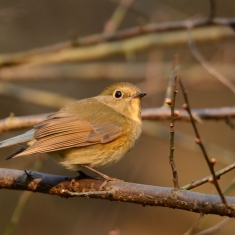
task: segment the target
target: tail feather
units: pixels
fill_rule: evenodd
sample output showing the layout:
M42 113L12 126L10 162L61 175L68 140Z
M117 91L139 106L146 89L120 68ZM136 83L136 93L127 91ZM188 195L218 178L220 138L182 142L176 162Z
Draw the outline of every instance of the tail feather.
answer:
M21 135L5 140L0 142L0 148L9 146L22 143L27 142L33 139L34 137L34 132L35 130L33 129Z
M17 155L25 150L25 148L22 148L18 150L17 151L6 158L5 160L8 160L15 157Z

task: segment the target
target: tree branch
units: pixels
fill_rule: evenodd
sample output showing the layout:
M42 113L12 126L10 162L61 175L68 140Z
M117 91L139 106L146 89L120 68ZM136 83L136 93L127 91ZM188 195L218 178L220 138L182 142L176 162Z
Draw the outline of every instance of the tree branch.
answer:
M90 194L88 198L96 198L109 200L113 201L134 203L143 205L144 206L158 206L184 210L207 214L215 214L223 216L235 217L235 210L228 209L221 201L221 197L214 195L209 195L187 191L180 189L176 190L176 189L154 186L144 185L120 181L112 181L107 183L104 187L104 191L107 191L107 194L100 194L100 186L103 184L104 180L94 179L89 177L85 178L82 176L76 178L70 177L46 174L38 172L27 172L27 174L23 171L18 170L4 169L0 168L0 188L5 189L24 190L60 196L63 197L72 197L66 191L78 193L91 192L99 191L98 193ZM235 197L226 197L226 201L228 202L229 206L235 208Z
M8 131L33 127L34 125L43 120L47 117L46 116L50 115L52 113L46 113L48 114L43 114L26 116L16 117L12 114L10 117L3 119L0 120L0 132L4 132ZM233 107L214 108L198 109L192 109L192 112L193 116L197 116L205 120L221 120L235 118L235 106ZM143 109L141 114L143 120L170 120L170 109L162 108L151 108L149 109ZM185 110L179 110L180 115L177 118L177 120L188 121L190 120L189 116Z
M153 46L158 47L187 44L188 39L187 30L189 26L193 28L194 37L195 41L202 42L214 41L223 38L234 38L234 32L229 26L233 26L235 23L235 19L215 18L209 21L207 17L202 19L188 20L176 22L167 22L159 24L149 24L144 26L132 28L110 34L104 33L96 35L93 35L68 42L56 44L51 46L29 50L29 51L10 54L0 55L0 66L9 66L19 64L44 64L74 61L85 61L95 59L100 59L119 54L125 54L129 52L134 52L147 49Z
M194 57L198 60L208 73L215 77L218 80L223 84L235 94L235 86L232 81L231 81L222 74L215 69L206 59L200 52L195 45L194 39L191 32L191 30L189 27L188 32L188 42L189 48Z
M143 81L146 74L146 70L153 71L153 70L162 75L162 79L168 76L171 63L164 62L164 64L155 63L151 64L143 62L127 62L129 63L123 62L88 62L80 64L66 63L50 65L36 66L25 65L23 66L16 66L4 67L0 69L0 77L1 81L45 80L60 80L64 79L85 80L96 80L105 79L117 81ZM190 63L188 65L184 64L181 68L181 73L183 76L188 78L187 81L189 83L197 81L205 81L210 75L202 68L200 64ZM230 77L231 81L235 81L234 75L234 68L233 64L229 64L213 63L213 66L223 73ZM165 89L165 85L162 85L161 90Z
M201 138L195 121L192 114L190 106L188 97L187 92L185 88L181 79L179 79L179 84L181 88L185 102L184 106L190 116L190 118L194 132L195 132L196 138L195 142L198 144L201 150L205 160L208 166L213 177L213 182L218 193L219 194L224 205L228 206L227 202L224 195L223 194L217 179L214 168L214 165L216 161L215 159L209 159L209 157L207 153L207 151Z

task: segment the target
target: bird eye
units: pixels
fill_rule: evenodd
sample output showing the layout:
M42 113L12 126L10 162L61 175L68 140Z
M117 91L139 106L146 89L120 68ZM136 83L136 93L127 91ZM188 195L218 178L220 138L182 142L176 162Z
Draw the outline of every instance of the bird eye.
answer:
M120 91L116 91L114 95L116 99L117 98L121 98L122 96L122 92Z

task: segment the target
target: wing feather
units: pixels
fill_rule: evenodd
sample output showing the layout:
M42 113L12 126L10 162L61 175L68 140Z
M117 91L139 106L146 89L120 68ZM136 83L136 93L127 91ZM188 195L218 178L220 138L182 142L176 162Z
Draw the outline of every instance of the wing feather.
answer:
M30 154L35 153L51 152L70 148L86 146L93 145L99 143L106 143L114 140L120 136L122 132L122 126L118 123L114 123L106 122L102 123L98 122L89 122L81 119L77 116L72 114L68 114L64 112L58 112L57 114L51 115L45 120L41 122L35 126L35 132L34 137L36 140L33 145L29 147L23 152L18 154L16 157Z

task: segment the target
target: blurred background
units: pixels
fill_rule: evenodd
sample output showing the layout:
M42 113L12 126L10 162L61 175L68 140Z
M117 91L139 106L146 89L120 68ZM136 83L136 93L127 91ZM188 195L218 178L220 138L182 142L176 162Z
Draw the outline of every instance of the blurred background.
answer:
M63 102L48 102L42 92L52 95L57 94L65 103L71 101L66 96L76 100L97 95L108 85L120 81L130 81L149 94L143 100L143 108L161 107L163 103L174 57L178 55L180 68L179 72L188 90L192 108L234 107L235 101L233 92L208 73L193 56L186 42L174 43L181 40L176 33L167 35L166 44L156 45L135 52L131 51L104 58L82 61L74 61L41 68L36 66L28 70L27 66L12 67L2 66L0 70L0 119L6 118L12 113L17 116L31 115L54 112L63 106ZM20 52L51 45L103 32L111 33L119 30L150 23L173 22L191 18L208 16L210 9L209 1L183 0L178 1L136 0L131 1L103 0L32 1L0 0L0 60L5 54ZM36 193L29 196L13 232L4 232L12 219L16 207L23 192L19 191L0 190L0 234L10 234L21 235L25 234L44 235L55 234L59 235L92 234L101 235L184 234L200 216L195 213L158 207L144 207L137 205L82 198L73 198L67 199ZM143 133L135 148L117 164L101 171L108 175L131 182L169 187L173 187L172 176L168 158L169 150L169 121L144 121ZM178 121L176 125L176 144L175 159L181 186L209 175L209 170L200 151L194 144L194 134L190 123ZM233 162L235 158L234 131L223 121L204 121L198 125L202 139L208 147L208 155L219 160L214 169L218 170ZM234 74L235 48L234 37L230 36L213 40L195 40L197 47L212 66L234 83ZM46 155L35 155L9 161L3 160L18 148L17 147L0 149L0 164L2 168L34 170L35 161L42 162L39 171L54 174L76 176L76 172L67 171L53 161ZM234 17L235 2L230 0L216 1L216 17ZM220 182L222 190L226 188L234 177L234 170L221 178ZM213 185L207 184L193 190L199 192L212 194L216 191ZM209 216L202 228L207 228L222 220L219 216ZM216 234L234 234L234 220ZM19 130L1 133L0 141L26 131ZM183 101L180 91L177 97L177 108L181 108ZM39 94L38 99L26 92L30 92ZM203 36L208 37L207 32L203 31Z

